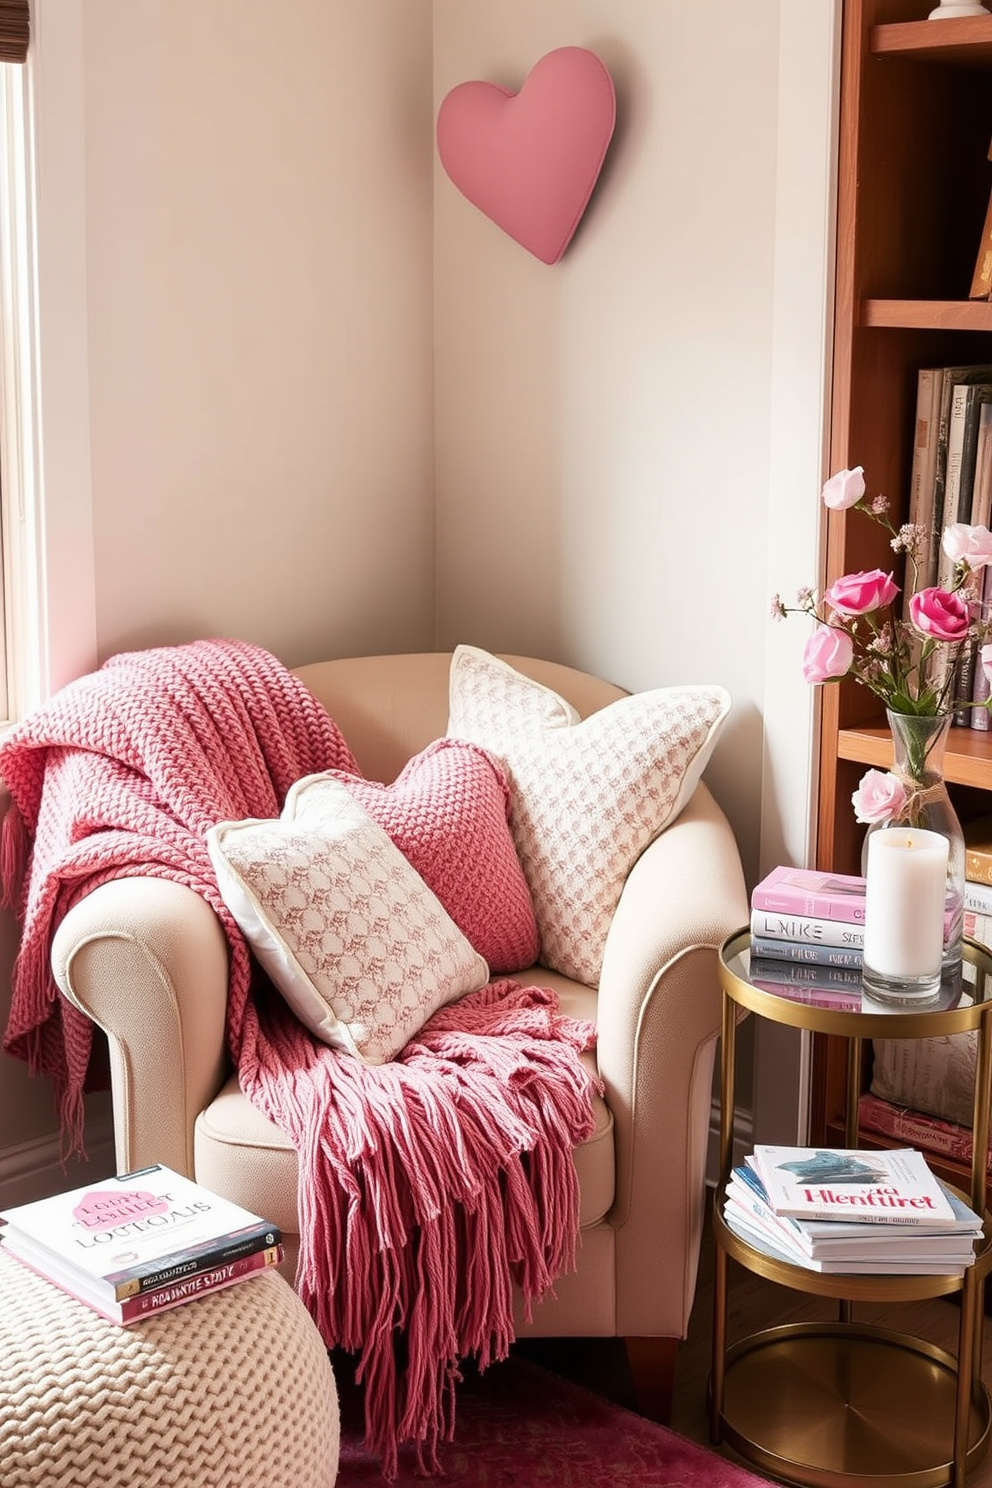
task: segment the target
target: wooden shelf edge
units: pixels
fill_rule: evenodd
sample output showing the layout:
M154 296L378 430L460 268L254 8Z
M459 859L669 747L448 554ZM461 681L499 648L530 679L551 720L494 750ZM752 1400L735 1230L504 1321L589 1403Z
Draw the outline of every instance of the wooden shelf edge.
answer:
M951 728L944 757L944 775L948 782L986 790L992 768L992 734L963 728ZM837 754L839 758L877 768L888 769L892 762L891 736L887 726L839 730L837 737Z
M960 330L982 332L992 331L992 302L985 300L912 300L866 299L861 304L860 325L870 328L943 330Z
M934 21L924 20L881 24L872 27L869 42L871 53L876 56L902 56L912 60L938 61L954 65L992 65L992 14L988 17L958 17Z

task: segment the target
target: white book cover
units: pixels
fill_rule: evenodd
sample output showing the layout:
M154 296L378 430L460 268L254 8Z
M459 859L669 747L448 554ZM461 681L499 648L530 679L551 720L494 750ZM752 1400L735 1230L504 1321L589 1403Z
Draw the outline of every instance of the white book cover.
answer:
M163 1166L157 1165L136 1172L105 1178L64 1193L0 1211L0 1241L14 1253L22 1252L41 1271L47 1252L65 1266L101 1284L115 1301L281 1243L281 1234L274 1224Z
M878 1150L788 1147L758 1143L754 1151L755 1166L776 1213L803 1219L855 1221L873 1224L898 1224L919 1226L953 1225L956 1219L950 1203L921 1153L913 1149Z

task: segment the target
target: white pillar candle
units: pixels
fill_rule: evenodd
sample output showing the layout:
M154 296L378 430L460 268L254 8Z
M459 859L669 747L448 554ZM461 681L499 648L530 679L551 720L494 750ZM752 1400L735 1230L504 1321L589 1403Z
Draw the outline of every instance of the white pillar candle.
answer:
M942 958L948 852L948 840L941 834L914 828L894 827L872 833L868 841L864 938L864 963L873 971L890 978L917 978L939 974Z

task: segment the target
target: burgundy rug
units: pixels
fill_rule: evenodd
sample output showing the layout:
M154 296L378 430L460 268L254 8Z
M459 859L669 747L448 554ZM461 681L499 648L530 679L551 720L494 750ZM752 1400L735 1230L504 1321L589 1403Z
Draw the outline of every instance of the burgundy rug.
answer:
M445 1488L618 1488L766 1488L767 1481L690 1441L524 1359L513 1357L482 1374L467 1377L459 1388L455 1440L441 1446L442 1479L417 1477L411 1452L401 1447L398 1485ZM338 1382L341 1407L341 1456L336 1488L383 1484L379 1463L363 1450L361 1398L345 1379Z

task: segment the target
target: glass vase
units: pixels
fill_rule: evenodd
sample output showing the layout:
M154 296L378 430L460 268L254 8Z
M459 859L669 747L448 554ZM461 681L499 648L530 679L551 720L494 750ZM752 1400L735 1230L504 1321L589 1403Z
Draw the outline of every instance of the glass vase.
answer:
M872 834L883 827L907 826L938 833L948 840L948 852L942 966L942 978L948 979L960 974L965 878L965 844L961 824L949 795L943 773L943 758L951 721L951 715L915 716L888 711L887 716L893 742L893 762L891 771L904 787L906 798L904 809L892 819L870 826L863 846L862 873L867 873L868 844Z

